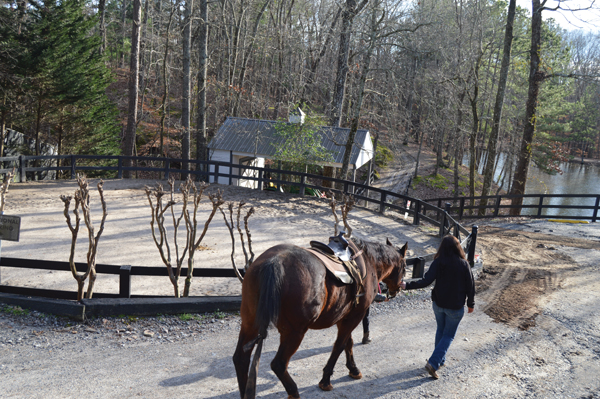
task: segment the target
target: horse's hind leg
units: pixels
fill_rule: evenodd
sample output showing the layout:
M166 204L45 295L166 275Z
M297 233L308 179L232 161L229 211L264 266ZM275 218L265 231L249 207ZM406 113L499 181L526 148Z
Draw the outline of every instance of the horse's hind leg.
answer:
M233 357L238 383L240 395L243 399L248 380L248 375L252 352L252 348L246 352L243 347L252 340L255 339L258 334L258 330L248 331L242 326L239 336L237 346Z
M347 357L347 365L350 370L350 377L358 379L362 377L362 375L354 363L352 352L353 341L351 337L351 333L355 326L350 327L346 325L343 327L338 323L338 334L329 359L323 370L323 378L318 384L321 389L325 391L331 391L333 388L330 381L336 363L342 351L345 350ZM350 348L350 352L348 352L348 348Z
M276 355L271 363L271 367L273 371L281 381L288 395L288 399L296 399L300 398L297 385L289 374L287 369L289 364L290 359L300 346L305 333L293 332L280 332L280 345Z
M350 336L346 344L345 350L346 358L346 366L349 371L349 376L354 379L362 379L362 374L359 369L358 369L354 360L353 353L353 340L351 336Z

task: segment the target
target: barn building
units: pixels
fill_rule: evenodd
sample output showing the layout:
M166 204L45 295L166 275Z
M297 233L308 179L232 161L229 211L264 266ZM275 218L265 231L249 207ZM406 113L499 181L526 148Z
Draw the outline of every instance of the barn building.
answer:
M276 125L282 123L276 121L251 119L234 117L228 117L209 144L209 159L239 165L242 171L242 175L258 177L256 170L244 169L244 166L264 167L267 159L277 161L276 155L279 148L285 144L285 139L277 132ZM322 126L317 132L321 137L321 145L332 154L332 161L320 164L330 167L342 168L345 146L350 130L349 128L328 127ZM353 176L355 177L357 169L364 165L372 159L374 154L374 149L369 131L360 128L356 134L349 165L349 171L354 171ZM254 180L238 179L233 179L232 185L257 188L258 182ZM303 123L304 113L298 108L290 117L289 123ZM222 184L229 184L229 179L221 175L217 183ZM229 174L229 168L220 167L219 174ZM238 176L240 168L234 169L233 174ZM210 182L214 183L215 178L211 175ZM214 165L210 171L214 173Z

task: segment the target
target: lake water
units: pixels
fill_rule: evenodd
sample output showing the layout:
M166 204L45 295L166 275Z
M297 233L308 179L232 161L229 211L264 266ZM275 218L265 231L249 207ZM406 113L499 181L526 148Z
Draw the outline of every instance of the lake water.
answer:
M546 173L532 164L530 166L525 190L525 194L600 194L600 167L578 163L564 163L559 166L564 173L553 175ZM544 200L544 205L587 205L591 206L595 205L595 198L553 198ZM552 216L592 216L592 210L564 209L544 209L542 214ZM505 157L501 157L496 173L495 179L499 178L501 167ZM537 214L537 210L529 209L523 209L522 214L524 215ZM537 199L531 200L525 199L523 204L537 204ZM504 191L508 191L508 187L503 187Z
M534 166L530 166L525 192L527 194L600 194L600 167L576 163L566 163L559 165L563 172L562 174L551 175L546 173ZM596 198L553 198L544 201L544 204L559 205L595 205ZM553 216L581 216L592 215L592 210L564 209L551 209L544 210L543 214ZM535 210L529 209L524 209L522 214L533 214Z

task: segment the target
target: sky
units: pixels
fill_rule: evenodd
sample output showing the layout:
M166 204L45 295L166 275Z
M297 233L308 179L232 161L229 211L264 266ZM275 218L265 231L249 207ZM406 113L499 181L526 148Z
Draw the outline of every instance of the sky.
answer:
M573 12L562 10L555 11L545 10L542 15L543 19L553 18L562 28L570 31L582 29L593 32L600 32L600 0L595 0L592 10L579 11ZM594 0L561 0L561 8L568 9L579 9L589 7ZM517 6L531 10L531 0L517 0ZM554 0L548 0L546 4L546 8L552 8L558 6L558 1Z

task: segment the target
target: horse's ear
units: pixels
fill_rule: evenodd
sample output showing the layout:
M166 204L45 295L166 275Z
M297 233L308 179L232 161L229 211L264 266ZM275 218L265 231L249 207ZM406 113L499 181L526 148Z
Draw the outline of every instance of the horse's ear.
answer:
M407 248L408 242L406 242L404 246L400 249L400 253L402 257L406 257Z
M394 246L393 245L389 239L389 238L386 237L386 245L390 246Z

